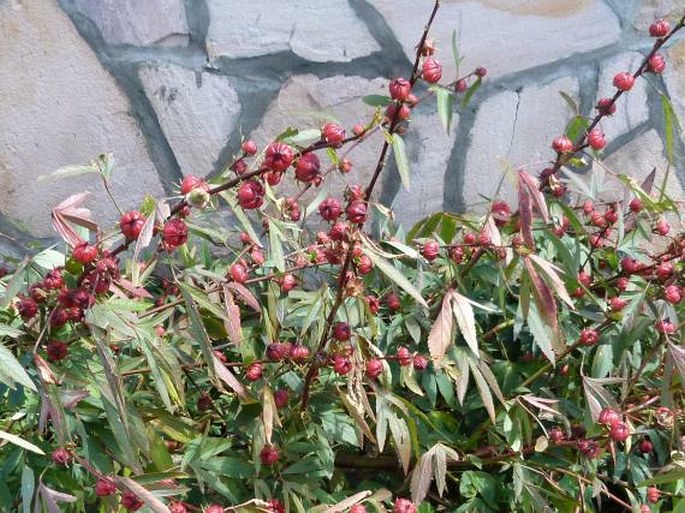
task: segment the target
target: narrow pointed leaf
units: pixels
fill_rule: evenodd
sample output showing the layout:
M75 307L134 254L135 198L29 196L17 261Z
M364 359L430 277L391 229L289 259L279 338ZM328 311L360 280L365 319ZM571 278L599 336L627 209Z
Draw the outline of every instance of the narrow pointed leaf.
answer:
M452 306L452 310L462 335L467 344L473 352L477 359L479 354L475 318L471 302L465 297L455 291L453 295Z
M545 222L549 222L550 217L548 208L544 196L540 190L538 180L526 172L524 171L519 171L519 183L521 183L525 186L529 193L535 206L539 213L543 218Z
M396 133L393 137L392 143L393 153L400 177L403 185L406 190L410 190L410 163L406 151L406 146L403 139Z
M443 358L452 341L453 323L452 303L454 292L451 288L444 296L441 309L432 327L427 341L430 354L434 361L438 361Z
M371 250L364 251L369 257L377 268L391 280L396 284L403 289L417 301L421 306L428 307L428 305L414 285L409 281L405 275L386 260L381 257Z

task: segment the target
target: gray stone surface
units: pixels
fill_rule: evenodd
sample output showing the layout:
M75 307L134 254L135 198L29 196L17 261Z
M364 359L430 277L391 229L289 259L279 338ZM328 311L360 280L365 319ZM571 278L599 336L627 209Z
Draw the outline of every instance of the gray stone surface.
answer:
M653 191L657 191L661 188L668 169L668 161L664 153L664 146L656 130L649 131L633 139L615 152L602 162L593 164L592 172L599 174L602 192L598 197L605 200L624 199L628 194L625 186L616 176L622 174L632 176L640 184L655 167L657 171ZM676 170L672 168L668 173L667 188L669 195L674 199L683 200L683 186ZM584 179L590 180L589 173Z
M443 187L448 161L456 136L456 128L458 121L458 116L454 116L451 134L447 134L436 115L429 113L425 114L417 113L413 117L410 129L405 138L408 147L407 151L411 164L410 189L408 190L401 186L392 204L396 220L408 229L418 220L426 216L443 210Z
M380 49L362 21L358 18L346 0L291 0L285 5L263 0L249 2L230 0L208 0L211 19L207 45L210 56L250 57L291 50L297 55L314 62L349 61Z
M207 175L213 170L215 161L228 140L238 120L241 108L238 96L227 78L207 73L197 73L179 66L167 65L165 66L147 66L140 69L139 74L147 95L153 106L164 132L184 174Z
M57 181L37 181L39 176L49 174L61 166L87 163L100 153L111 151L118 157L119 165L112 179L113 190L124 207L135 206L147 194L161 194L162 190L155 168L148 156L143 137L129 111L130 106L126 97L116 86L111 76L104 71L91 49L81 40L68 19L53 3L40 0L24 0L20 2L8 1L0 3L0 33L12 35L0 39L0 67L5 77L12 77L12 87L0 86L0 111L2 115L0 138L0 208L2 213L21 220L38 236L55 236L49 220L52 207L72 194L86 189L94 192L90 207L98 219L106 222L115 219L116 211L106 198L98 178L93 175Z
M647 104L647 89L648 85L644 79L638 79L629 93L622 96L617 103L617 110L613 116L604 118L601 125L608 142L624 134L643 123L649 118L649 110ZM613 96L616 90L612 83L616 73L624 71L635 71L644 57L640 54L632 52L613 57L603 63L599 77L599 86L597 98Z
M635 28L644 32L648 31L649 25L656 19L665 18L671 20L675 20L685 15L685 4L680 0L642 0L639 10L634 23Z
M347 128L371 118L374 110L359 101L366 94L385 94L389 77L408 74L413 52L433 3L404 0L255 0L0 0L0 113L0 238L10 234L19 250L35 236L52 236L49 209L71 193L85 189L97 191L91 203L97 216L110 220L116 217L95 175L51 182L36 179L64 165L86 163L102 152L115 151L120 166L114 177L114 190L125 208L136 205L146 192L156 196L173 191L182 173L213 174L236 153L242 134L252 136L261 148L290 124L308 129L336 119ZM591 113L596 97L613 93L613 73L634 68L653 42L645 33L653 18L665 15L674 23L685 7L677 0L443 0L432 31L448 81L455 73L450 46L453 28L458 30L464 73L482 64L490 73L449 137L441 129L432 98L420 104L405 139L412 163L413 189L404 192L391 161L378 184L373 200L396 204L398 219L407 225L434 210L473 207L495 193L504 169L527 165L536 174L553 155L549 143L563 131L572 114L557 93L561 89L579 98L583 113ZM656 90L641 80L620 103L617 115L601 123L609 139L609 151L624 146L612 158L622 167L638 166L636 173L647 173L651 162L663 167L663 115ZM685 32L669 44L666 74L648 78L656 88L668 91L681 121L685 120ZM325 186L337 193L347 185L369 181L384 139L377 133L348 155L354 165L351 175L335 174ZM685 176L685 143L680 136L675 142L676 158L672 176ZM514 181L504 179L501 196L514 200ZM298 185L285 179L283 191L296 194ZM675 181L676 196L683 190ZM305 204L318 190L303 198Z
M463 197L468 208L476 208L486 201L483 197L492 199L497 196L513 203L516 197L515 176L505 170L515 170L521 167L529 167L533 175L540 171L554 156L550 146L553 139L564 132L567 122L572 116L567 105L559 94L560 90L574 97L578 95L578 82L572 78L564 78L543 86L524 88L520 94L509 91L502 92L485 101L479 109L471 135L464 176Z
M667 69L663 76L666 84L668 93L680 123L681 127L685 127L685 40L679 42L671 47L667 52Z
M619 22L606 4L600 0L569 1L565 0L487 0L473 1L447 0L443 3L431 34L441 45L439 57L444 66L444 76L449 80L454 79L455 65L451 55L450 44L453 31L457 30L460 52L464 59L461 70L470 71L480 65L487 67L492 78L561 59L577 53L588 52L618 41L620 30ZM417 18L420 7L414 0L370 0L371 4L382 13L400 42L407 56L413 60L423 21ZM425 9L429 9L430 2L424 2Z
M183 0L70 0L77 8L81 12L92 20L97 26L106 42L110 44L128 44L141 46L155 44L166 46L176 46L188 44L189 34Z

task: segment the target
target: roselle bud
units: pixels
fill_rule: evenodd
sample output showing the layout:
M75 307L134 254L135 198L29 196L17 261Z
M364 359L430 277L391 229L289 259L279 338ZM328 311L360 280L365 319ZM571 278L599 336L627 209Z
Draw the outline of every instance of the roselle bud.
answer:
M138 237L145 223L146 219L144 216L137 211L131 211L124 214L120 219L119 225L121 233L129 240L136 240Z
M411 92L411 85L409 81L403 78L397 78L390 82L389 87L389 91L390 95L393 100L403 101L407 99L407 98Z
M320 166L320 159L315 153L311 152L299 158L296 165L295 176L297 180L307 183L312 181L319 176Z
M183 220L175 218L166 222L163 229L162 238L168 250L170 251L182 245L187 241L188 235L188 227Z
M294 345L291 351L290 357L293 362L301 362L306 360L309 358L310 352L309 348L305 346L301 345Z
M72 255L73 259L82 264L85 265L92 263L96 259L98 255L98 251L96 247L86 242L78 243L72 250Z
M509 221L511 214L511 210L507 202L501 200L497 200L492 203L490 211L496 226L501 227L505 225Z
M257 381L262 377L263 373L263 368L261 363L253 363L246 368L245 377L250 381Z
M28 320L36 316L38 312L38 305L34 299L29 297L25 297L21 296L16 304L17 311L24 321Z
M261 450L260 455L260 459L263 465L271 466L277 463L280 457L280 451L276 446L267 445Z
M209 191L209 186L205 179L192 175L188 175L183 178L181 182L181 195L188 195L192 190L199 189L205 191Z
M616 409L607 407L601 410L598 418L598 422L606 426L610 426L617 422L621 421L622 418L620 413Z
M598 342L599 338L599 333L595 330L590 328L586 328L581 331L579 342L583 345L589 346L594 345Z
M428 360L425 356L418 354L413 356L413 365L414 369L418 371L422 371L426 369L428 365L429 361Z
M398 311L401 307L401 303L399 297L396 293L391 293L387 295L386 302L389 309L393 312Z
M256 154L258 149L257 145L254 141L250 140L249 140L242 142L241 148L244 154L248 156L251 156Z
M659 502L661 494L660 493L659 489L654 486L650 486L648 489L646 494L648 502L654 504L658 502Z
M552 148L558 153L563 153L561 154L570 153L574 150L574 144L567 136L563 135L554 139L552 143Z
M215 503L209 505L203 509L203 513L224 513L225 508L221 505Z
M372 260L366 255L361 255L354 264L359 274L365 275L370 273L373 269L374 266Z
M51 455L52 461L58 465L64 466L68 465L71 460L71 454L67 449L63 448L58 448L53 451Z
M248 272L246 266L240 262L236 262L230 266L229 270L230 278L234 281L238 283L244 283L248 278Z
M634 76L628 72L620 72L614 76L613 83L614 86L621 91L627 91L631 90L634 85L635 80Z
M629 438L630 434L628 426L623 421L617 421L610 425L610 436L612 440L619 442L625 442Z
M252 209L259 208L263 202L264 188L261 183L255 180L249 180L242 183L238 190L237 196L240 206L244 209Z
M442 76L442 66L438 60L432 57L428 57L423 63L422 68L422 75L424 80L429 83L435 83L439 82Z
M365 202L361 200L356 200L349 203L346 209L346 213L349 221L355 224L362 224L365 222L367 213L367 206Z
M383 371L383 364L381 360L375 359L371 359L366 362L365 370L367 376L371 379L376 379Z
M407 348L403 346L399 346L396 353L396 358L400 366L408 366L412 364L412 358L411 354Z
M663 37L667 35L670 31L670 25L668 21L664 19L660 19L652 23L649 28L649 32L652 37Z
M649 58L647 68L648 71L655 74L662 74L666 67L666 62L663 56L659 54L655 54Z
M267 146L264 155L264 166L271 170L279 173L285 171L292 163L294 159L294 153L291 147L284 143L280 142L273 142Z
M111 495L115 493L117 489L116 485L111 479L107 478L100 478L97 482L95 487L95 491L96 495L102 497Z
M607 142L604 134L597 128L593 128L587 135L588 143L592 149L598 151L602 149L606 146Z
M371 313L375 315L376 314L377 314L380 308L380 303L377 297L372 295L368 295L364 298L368 306Z
M351 363L349 359L345 356L337 354L333 357L332 361L332 365L333 369L336 373L340 375L344 375L348 373L351 369Z
M433 240L429 240L424 243L422 250L422 254L424 258L430 262L435 260L439 254L440 248L439 244Z
M600 113L605 116L609 116L613 115L616 111L616 105L613 99L609 98L603 98L598 101L598 103L596 107Z
M322 134L323 138L326 142L337 146L341 144L345 138L345 130L339 125L335 123L326 123L322 128Z
M392 513L417 513L417 506L411 501L407 499L399 498L394 502Z
M68 346L66 342L59 340L50 340L47 345L46 350L47 355L50 362L57 362L62 360L66 358L68 354Z
M325 221L333 222L339 217L342 211L342 207L340 203L341 202L334 198L325 198L319 205L318 209L321 216Z
M289 394L287 390L283 389L279 389L274 392L274 401L277 408L280 409L284 408L287 406L289 398Z

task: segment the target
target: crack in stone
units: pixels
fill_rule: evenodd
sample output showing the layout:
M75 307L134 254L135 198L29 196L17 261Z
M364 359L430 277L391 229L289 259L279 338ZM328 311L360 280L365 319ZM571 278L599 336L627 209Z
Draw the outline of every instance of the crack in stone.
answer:
M522 88L519 88L514 91L516 93L517 101L515 109L514 118L512 129L511 137L509 147L507 153L507 159L509 159L511 152L513 148L515 138L518 119L519 112L521 101L521 94Z

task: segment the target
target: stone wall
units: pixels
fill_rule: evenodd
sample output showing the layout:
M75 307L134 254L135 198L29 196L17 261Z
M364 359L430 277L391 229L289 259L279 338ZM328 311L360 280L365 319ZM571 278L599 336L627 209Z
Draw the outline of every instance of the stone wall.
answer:
M95 175L57 181L40 178L63 166L87 163L100 153L114 151L118 164L113 179L113 193L125 208L135 206L145 194L173 196L183 174L217 175L237 150L243 134L263 143L292 123L315 126L330 118L350 125L368 118L373 110L358 100L363 95L384 92L389 77L407 75L418 35L434 1L425 0L0 0L0 255L17 256L54 238L49 215L51 207L75 191L92 190L90 206L101 221L117 217ZM413 189L404 191L393 168L386 173L376 199L401 206L396 215L406 224L438 209L464 211L493 195L502 181L502 195L510 197L512 189L502 170L512 166L531 165L535 171L552 156L548 143L562 131L572 114L559 90L576 99L583 114L590 114L597 97L608 93L613 72L634 67L653 42L644 32L655 16L667 15L674 19L685 10L677 0L444 0L434 30L448 78L455 72L449 45L456 28L465 70L483 64L490 72L471 104L455 117L455 126L449 136L441 129L432 101L417 108L407 140L412 166ZM641 82L619 107L619 115L602 124L611 142L606 150L608 168L642 177L656 166L660 176L666 171L664 116L658 91L668 91L681 118L685 119L685 43L683 39L670 46L668 73ZM345 180L352 182L368 177L380 139L351 154L355 171ZM675 196L682 196L681 183L685 178L682 140L678 139L670 189Z

